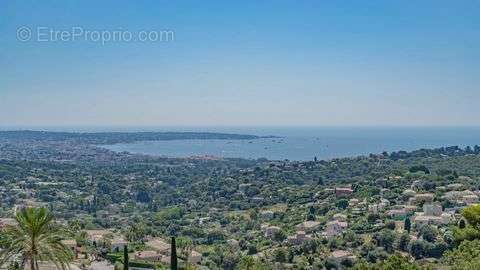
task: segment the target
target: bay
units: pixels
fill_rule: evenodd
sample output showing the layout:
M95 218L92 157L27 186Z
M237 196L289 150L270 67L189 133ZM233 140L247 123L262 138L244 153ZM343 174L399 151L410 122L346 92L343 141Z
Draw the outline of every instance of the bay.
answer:
M319 159L328 159L361 155L402 150L409 151L424 148L433 148L457 145L463 147L470 145L480 144L480 128L476 127L229 127L215 128L184 127L180 128L171 128L170 131L197 131L224 132L265 136L271 135L280 137L276 138L249 140L183 140L161 141L147 141L124 144L106 145L102 147L119 152L127 151L133 153L170 157L213 156L228 158L247 158L251 159L264 158L275 160L313 160L315 156Z

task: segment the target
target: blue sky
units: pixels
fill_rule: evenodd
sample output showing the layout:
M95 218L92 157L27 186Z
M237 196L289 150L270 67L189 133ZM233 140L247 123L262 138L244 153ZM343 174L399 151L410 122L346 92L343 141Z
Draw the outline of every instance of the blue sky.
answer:
M172 126L296 125L305 126L394 125L446 126L479 125L480 75L480 2L474 1L231 1L7 1L0 2L0 125L47 126L75 125ZM101 43L90 40L35 41L37 27L70 32L73 26L92 31L127 31L134 34L144 31L173 30L175 40L167 42L118 41ZM33 33L32 39L24 42L17 39L17 29L27 26Z

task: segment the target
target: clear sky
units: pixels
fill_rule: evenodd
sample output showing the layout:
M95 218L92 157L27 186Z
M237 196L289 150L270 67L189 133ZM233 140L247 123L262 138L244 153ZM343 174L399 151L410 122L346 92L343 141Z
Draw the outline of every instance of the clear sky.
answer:
M0 125L48 126L75 125L197 125L317 125L480 125L480 1L296 1L250 1L20 1L1 0L0 8ZM172 31L175 39L161 42L139 40L99 42L85 35L75 40L39 39L39 30L70 31L75 27L87 31L122 31L136 36L142 31ZM22 27L28 27L31 34L26 41L20 40Z

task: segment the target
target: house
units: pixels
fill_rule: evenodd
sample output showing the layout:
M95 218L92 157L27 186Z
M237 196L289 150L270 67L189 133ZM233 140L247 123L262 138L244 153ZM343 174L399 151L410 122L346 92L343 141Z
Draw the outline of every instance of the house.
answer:
M338 198L339 197L347 196L353 193L353 190L350 188L335 188L335 194Z
M427 203L423 205L423 212L416 212L412 219L417 226L421 226L430 224L439 225L444 225L448 224L452 220L453 214L449 213L444 213L440 204L441 203L435 202L437 203Z
M464 190L462 191L451 191L447 192L443 195L443 199L444 198L450 201L450 202L454 202L464 196L469 195L474 195L476 194L472 191L468 190Z
M305 241L313 239L310 237L312 236L306 235L307 234L303 231L298 231L294 234L296 235L289 236L287 237L286 242L291 245L300 245L304 243Z
M340 262L341 261L349 259L350 260L354 261L356 258L351 252L343 250L335 250L330 254L329 258L331 258Z
M153 249L157 251L161 254L168 255L170 254L171 245L160 238L153 238L151 239L145 243L146 246Z
M368 211L373 214L377 214L383 211L388 205L388 204L384 202L379 202L381 203L370 204L368 207Z
M202 254L194 250L192 250L188 258L188 262L195 264L197 264L201 263L202 258Z
M111 230L86 230L85 232L87 233L88 239L89 241L93 243L93 242L97 243L100 241L104 240L105 236L106 236L113 233L112 232Z
M17 223L15 219L11 218L0 218L0 229L5 227L6 226L15 226Z
M241 193L245 193L247 190L251 185L252 184L239 184L239 187L238 188Z
M468 205L478 203L479 199L479 196L473 192L469 190L464 190L462 191L450 191L445 193L443 197L444 198L448 200L449 202L454 203L458 205Z
M281 231L281 228L276 226L269 226L265 228L265 231L264 236L266 237L270 237L270 238L274 237L277 233Z
M317 230L319 228L320 224L320 222L314 221L306 221L302 223L297 225L296 227L297 231L303 231L307 233L313 232Z
M403 196L408 197L413 197L417 194L416 193L414 190L410 189L407 189L403 191L402 194Z
M412 218L413 222L418 226L429 225L431 224L436 225L447 225L452 219L452 215L448 213L443 213L442 215L438 216L426 216L421 212L417 213Z
M461 197L460 201L466 205L468 205L475 204L479 202L479 197L477 195L473 194L469 195L465 195Z
M388 186L388 180L385 178L380 178L376 180L375 183L378 187L385 188Z
M416 205L406 205L404 206L403 207L403 208L405 211L407 215L413 215L414 213L418 208Z
M348 225L348 223L346 222L335 221L331 221L326 224L326 226L325 230L322 234L327 237L330 238L341 234L347 229Z
M254 203L262 203L264 200L264 198L260 196L256 196L254 197L250 200Z
M139 260L153 262L161 262L163 255L158 252L158 251L147 250L145 251L140 251L136 252L134 256L136 260Z
M424 215L427 216L440 216L442 213L442 207L440 203L425 203L423 206Z
M239 241L238 241L235 239L229 239L228 241L227 239L227 244L228 244L230 248L234 249L238 249L239 247Z
M77 245L77 243L75 239L64 239L66 240L62 240L61 243L70 249L75 252Z
M368 206L368 212L369 212L375 215L379 213L381 209L380 209L378 204L372 204Z
M380 201L379 205L380 204L384 207L390 206L390 201L388 199L382 198L381 197Z
M333 220L342 221L347 221L347 216L343 214L337 213L338 214L334 214L333 219Z
M462 184L458 183L453 183L448 185L447 184L446 188L451 191L457 190L461 190L463 186Z
M126 245L127 247L128 242L121 237L115 237L111 242L111 251L114 252L118 252L123 250Z
M387 215L392 218L397 219L403 219L405 218L407 214L405 209L392 209L388 211L387 210Z
M419 194L413 195L415 196L409 199L410 206L411 205L416 204L420 204L428 202L433 202L434 198L434 194L430 193L423 193Z
M407 215L407 214L405 209L394 209L387 211L387 215L391 218L399 220L401 219L405 219Z
M358 200L360 199L353 198L349 200L349 206L353 206L351 207L358 205L360 201Z
M361 208L357 207L355 207L351 209L351 214L354 216L361 216L363 215L365 210Z
M148 247L154 250L148 250L142 251L135 253L135 258L141 260L149 261L154 262L162 262L169 265L170 261L171 245L160 238L153 238L148 241L144 244ZM188 257L188 261L195 264L200 263L202 259L202 255L198 252L193 249Z
M334 194L335 193L335 189L333 188L326 188L325 187L324 192L330 194ZM319 194L317 192L317 198Z
M269 220L274 218L274 212L269 210L264 210L266 211L262 211L260 212L260 216L262 219L266 219Z

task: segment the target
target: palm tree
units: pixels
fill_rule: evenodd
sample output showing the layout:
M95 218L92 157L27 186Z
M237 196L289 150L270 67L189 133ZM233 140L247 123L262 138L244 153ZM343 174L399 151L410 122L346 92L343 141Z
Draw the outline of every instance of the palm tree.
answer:
M10 261L18 258L21 262L22 270L28 262L31 270L39 270L38 262L51 262L59 269L69 269L69 263L73 258L73 252L66 246L61 241L66 232L54 223L53 216L46 208L24 208L17 212L15 218L17 222L17 226L7 226L2 233L1 245L3 249L0 253L0 267Z

